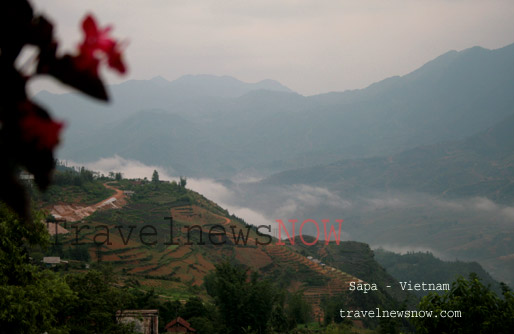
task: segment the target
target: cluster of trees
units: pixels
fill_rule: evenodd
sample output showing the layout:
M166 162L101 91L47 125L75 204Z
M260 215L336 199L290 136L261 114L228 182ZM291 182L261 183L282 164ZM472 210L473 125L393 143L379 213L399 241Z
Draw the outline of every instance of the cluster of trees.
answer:
M256 273L248 274L248 270L241 266L236 266L226 261L217 265L215 269L205 277L205 287L213 302L206 302L197 297L191 297L184 304L177 300L173 301L163 301L152 291L143 293L138 290L132 290L133 302L129 304L131 308L154 309L159 309L159 327L162 332L167 322L171 321L179 316L187 320L198 333L221 334L240 334L288 333L300 324L305 324L310 321L311 307L305 300L302 292L290 294L278 288L270 281L260 278ZM137 287L137 282L133 282L133 286Z
M181 317L191 323L192 327L196 329L198 333L216 333L216 327L217 311L213 305L208 303L204 303L199 297L190 297L184 304L178 300L170 301L171 300L164 301L155 294L153 290L146 292L142 292L139 290L134 290L133 293L134 300L132 302L132 307L140 309L159 309L159 332L164 332L164 328L167 323L179 317Z
M78 172L72 169L68 169L60 171L60 170L55 171L53 178L53 184L60 186L73 185L77 186L81 186L85 183L89 183L94 181L95 177L93 172L83 167L82 166Z
M265 280L259 280L256 274L253 274L249 282L247 282L247 271L242 268L234 266L227 262L217 265L215 271L205 278L205 283L207 291L213 298L219 311L221 323L223 324L226 333L240 333L242 328L255 330L259 333L264 333L272 314L273 306L276 301L276 295L270 282Z
M0 202L0 333L87 333L131 333L130 329L123 325L118 325L115 320L115 312L126 303L127 299L123 290L113 285L113 276L108 273L94 270L83 273L64 275L43 269L31 263L29 250L34 246L49 246L49 236L44 225L41 221L43 217L39 214L35 214L35 220L31 223L23 222Z
M36 201L41 200L45 202L73 201L78 200L86 204L94 203L111 195L113 191L105 187L102 183L106 178L102 176L98 176L97 173L90 171L83 167L78 170L71 168L60 166L55 172L53 178L53 184L43 193L36 191L34 187L29 187L31 197ZM69 188L66 194L62 191L62 187ZM112 174L113 179L117 174L121 178L121 173Z
M121 181L123 178L123 174L120 172L109 172L109 178L113 179L117 181Z
M177 186L180 189L185 189L185 188L187 184L187 178L185 177L180 176L179 181L180 182L172 181L172 184ZM159 174L157 170L154 170L152 174L151 182L157 185L160 181Z
M277 332L284 333L294 328L299 324L304 324L310 321L311 308L304 298L302 292L290 294L278 287L268 280L261 279L255 271L248 278L248 269L225 262L216 265L216 269L205 277L205 284L208 294L213 298L218 314L218 331L213 333L228 333L232 334L245 333L255 333L259 334Z
M502 283L502 293L499 297L489 286L485 286L476 274L472 273L468 279L461 277L454 282L451 289L443 294L431 293L421 299L419 310L432 311L436 316L442 311L460 311L460 316L448 317L432 317L418 318L414 319L418 334L441 333L484 333L507 334L514 330L514 294L508 286Z
M36 223L29 224L22 221L4 205L0 203L0 333L39 333L53 329L60 320L58 314L65 305L73 301L73 293L61 277L49 271L39 271L37 267L30 264L27 246L31 244L42 244L48 242L48 238L45 238L44 225Z
M123 173L119 172L109 172L108 176L89 170L82 166L79 170L71 167L68 167L57 161L57 167L53 175L52 181L54 185L63 186L73 185L76 186L83 186L84 184L93 182L96 179L103 179L105 180L112 179L120 182L123 178Z

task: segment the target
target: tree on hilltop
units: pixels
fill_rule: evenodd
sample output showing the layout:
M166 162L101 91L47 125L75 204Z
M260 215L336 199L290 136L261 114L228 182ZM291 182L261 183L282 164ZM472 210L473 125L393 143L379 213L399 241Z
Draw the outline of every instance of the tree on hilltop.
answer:
M159 175L157 171L158 170L154 170L152 176L152 183L158 183L159 181Z
M180 177L179 184L180 188L185 188L187 183L187 181L186 177Z

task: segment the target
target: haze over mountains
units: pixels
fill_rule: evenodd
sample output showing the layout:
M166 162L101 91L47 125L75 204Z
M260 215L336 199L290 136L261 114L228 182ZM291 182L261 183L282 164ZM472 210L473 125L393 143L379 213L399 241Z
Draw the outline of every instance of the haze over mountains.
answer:
M114 155L167 169L170 175L224 179L215 192L224 194L224 203L258 212L261 219L273 222L277 219L345 219L344 237L396 250L428 249L443 257L478 261L498 279L514 283L514 134L514 43L501 49L491 50L476 47L459 52L451 50L406 76L389 78L361 90L302 97L272 79L249 85L231 77L187 76L171 82L161 78L128 82L110 87L114 103L108 107L91 102L72 94L59 95L40 93L36 98L69 122L60 158L81 162L89 162ZM261 182L240 184L233 181L235 175L267 177Z
M171 82L158 78L146 81L131 81L112 87L113 104L108 107L87 101L73 94L56 95L41 93L36 97L45 104L51 105L57 116L69 120L69 125L60 157L83 162L116 155L150 164L166 166L173 172L190 176L227 177L244 171L264 175L284 170L324 164L343 159L391 155L413 147L449 140L461 139L489 128L513 112L514 98L512 91L514 84L514 44L497 50L488 50L477 47L459 52L451 51L439 57L406 76L389 78L365 89L305 97L294 93L278 83L270 80L248 85L230 77L187 76Z

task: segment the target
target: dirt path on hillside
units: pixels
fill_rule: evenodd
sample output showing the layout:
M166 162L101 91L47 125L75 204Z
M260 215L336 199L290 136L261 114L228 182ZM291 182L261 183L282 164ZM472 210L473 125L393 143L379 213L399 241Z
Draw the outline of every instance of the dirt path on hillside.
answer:
M107 204L106 202L113 198L116 199L116 204L117 208L124 206L126 203L126 197L123 191L115 187L108 184L109 183L103 183L106 188L114 190L116 193L108 199L101 202L95 205L101 205L98 207L102 207L102 206Z
M217 214L213 214L216 216L225 220L225 221L226 222L221 224L224 225L229 226L231 222L232 221L228 218Z
M126 205L126 197L123 191L106 183L102 184L107 188L115 191L114 195L93 205L87 206L83 206L71 204L62 204L54 205L50 208L50 212L56 219L63 219L69 222L79 221L89 216L96 211L100 209L116 209Z
M228 218L220 215L218 214L213 214L216 216L225 220L225 222L221 224L228 227L227 228L226 231L227 236L231 235L232 237L232 239L235 243L235 239L239 239L239 231L235 230L234 229L234 231L230 228L229 228L231 223L231 219ZM255 239L251 237L248 237L246 242L245 245L248 243L257 244ZM234 234L235 231L236 231L237 235ZM244 238L242 239L241 240L242 243ZM244 235L244 230L243 233Z

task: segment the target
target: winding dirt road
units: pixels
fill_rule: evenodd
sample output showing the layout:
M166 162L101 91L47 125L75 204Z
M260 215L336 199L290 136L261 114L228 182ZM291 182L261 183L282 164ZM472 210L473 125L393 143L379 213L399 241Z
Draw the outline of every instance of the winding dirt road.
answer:
M109 208L114 209L122 207L126 204L126 197L123 191L107 183L102 184L107 188L115 191L116 193L112 196L95 204L88 206L82 206L71 204L65 204L53 205L50 210L50 212L55 218L59 219L63 219L68 222L72 222L79 221L89 216L96 211L100 209Z

